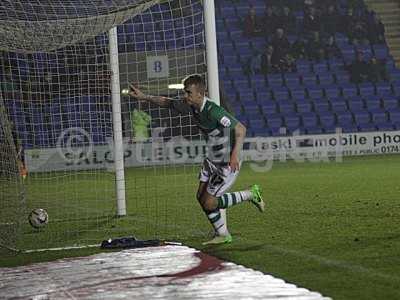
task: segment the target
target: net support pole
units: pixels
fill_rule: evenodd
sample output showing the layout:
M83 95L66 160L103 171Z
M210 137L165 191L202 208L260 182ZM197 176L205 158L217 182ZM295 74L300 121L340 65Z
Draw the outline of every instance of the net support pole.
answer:
M216 32L215 11L215 7L214 0L204 0L203 8L204 10L205 34L206 46L207 77L208 91L210 99L217 104L220 105L219 77L218 72L218 62L217 47ZM221 216L225 221L226 226L227 224L227 218L225 209L220 209Z
M120 87L118 51L117 28L114 27L108 31L109 43L110 62L111 72L111 86L113 119L114 153L114 161L116 180L116 189L117 211L118 216L126 216L125 180L124 167L124 155L123 142L122 127Z

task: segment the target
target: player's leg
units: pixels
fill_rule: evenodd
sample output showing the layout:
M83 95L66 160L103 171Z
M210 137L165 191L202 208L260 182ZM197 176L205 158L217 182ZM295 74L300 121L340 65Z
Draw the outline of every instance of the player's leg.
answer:
M226 222L219 209L217 209L210 211L205 210L200 200L205 196L203 196L207 189L209 177L209 174L205 168L203 167L200 173L200 178L199 186L197 192L197 198L214 230L216 236L225 236L229 235L229 231L228 231Z
M239 175L239 171L231 172L230 167L223 167L211 176L207 190L210 194L216 196L217 200L217 209L225 209L240 203L244 201L251 201L262 213L264 210L265 204L262 198L260 186L256 185L251 186L249 189L230 193L226 193L233 185Z

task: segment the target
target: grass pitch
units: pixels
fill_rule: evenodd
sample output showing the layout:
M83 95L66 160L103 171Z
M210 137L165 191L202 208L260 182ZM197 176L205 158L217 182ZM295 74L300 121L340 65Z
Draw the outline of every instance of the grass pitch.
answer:
M113 179L109 173L98 173L95 179L82 173L67 181L59 180L59 185L52 182L51 188L40 175L28 183L29 203L34 203L36 198L54 203L48 208L50 217L57 221L40 232L34 231L28 227L24 228L25 246L37 247L37 243L48 238L70 245L82 240L100 243L102 238L119 234L134 234L144 238L161 237L176 239L217 257L265 272L336 299L400 299L400 229L399 225L400 207L400 155L347 158L341 163L298 163L291 161L283 163L275 162L269 172L258 173L253 171L249 163L243 165L240 176L233 190L238 190L256 182L262 186L267 204L267 211L262 215L248 202L229 209L228 214L229 227L234 239L233 244L209 247L201 246L210 228L194 197L197 186L197 167L184 167L153 169L127 169L128 218L117 219L113 217ZM87 255L99 251L98 249L87 249L29 254L5 254L0 259L0 266L9 266L69 256ZM61 212L70 207L70 221L63 221ZM39 198L46 190L49 199ZM60 228L72 228L65 232ZM83 222L87 218L92 222Z

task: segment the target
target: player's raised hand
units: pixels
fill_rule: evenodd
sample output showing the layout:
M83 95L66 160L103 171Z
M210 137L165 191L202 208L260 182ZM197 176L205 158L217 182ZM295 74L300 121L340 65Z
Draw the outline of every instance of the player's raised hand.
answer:
M132 83L129 86L129 95L139 100L144 100L146 97L147 96Z

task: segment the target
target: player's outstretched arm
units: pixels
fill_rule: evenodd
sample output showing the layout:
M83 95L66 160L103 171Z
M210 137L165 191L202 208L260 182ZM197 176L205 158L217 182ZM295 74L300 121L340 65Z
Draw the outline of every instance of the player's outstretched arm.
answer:
M242 149L243 144L246 133L246 127L242 124L239 121L234 128L235 136L235 144L232 151L229 164L231 168L232 172L233 171L239 170L240 166L239 158L240 154L240 152Z
M170 99L166 97L160 96L147 95L145 94L139 89L132 84L130 84L130 86L129 95L139 100L147 101L162 107L168 107L170 103Z

